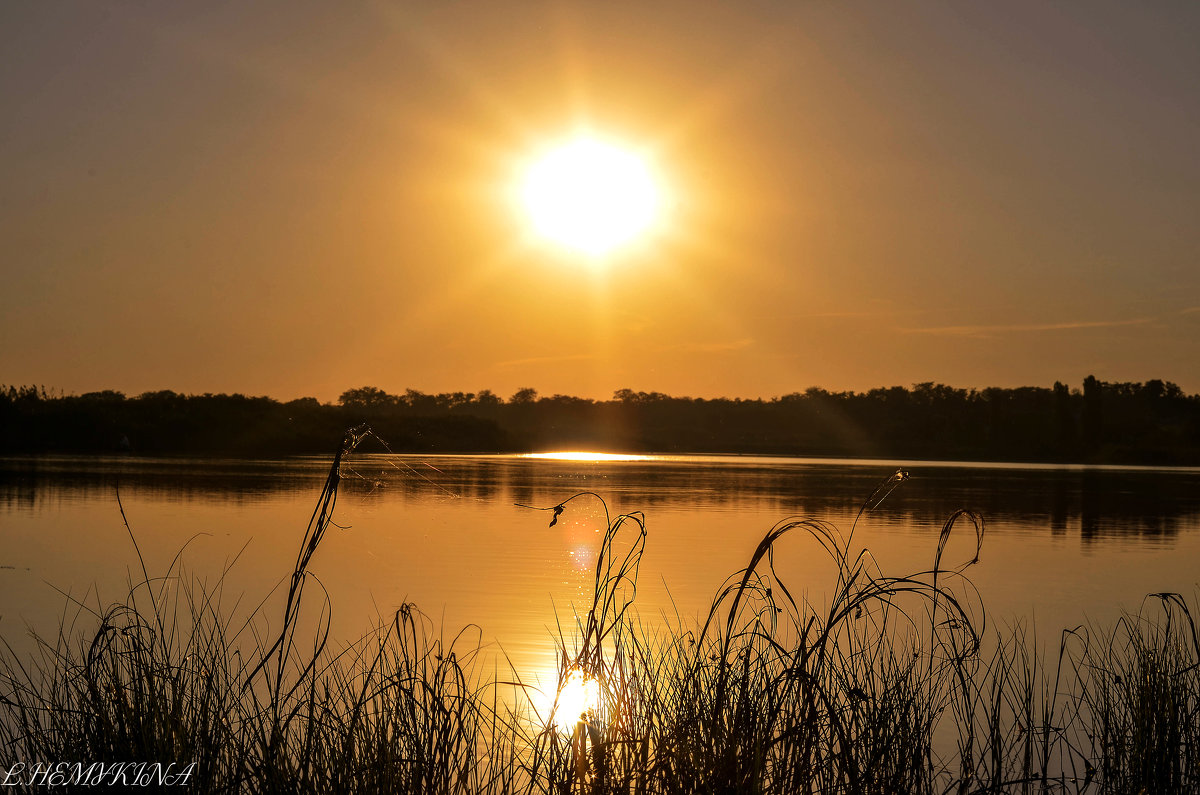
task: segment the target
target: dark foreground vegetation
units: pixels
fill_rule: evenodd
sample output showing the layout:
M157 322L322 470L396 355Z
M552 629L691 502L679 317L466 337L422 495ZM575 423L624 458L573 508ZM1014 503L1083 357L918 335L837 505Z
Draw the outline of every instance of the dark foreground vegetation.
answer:
M1106 631L1072 629L1053 648L1041 648L1021 631L989 632L964 572L976 559L950 561L944 555L949 538L964 533L976 553L983 541L983 520L967 511L948 517L927 570L897 577L880 572L868 554L849 556L854 529L789 518L769 531L742 569L721 585L705 623L642 626L633 609L641 553L647 538L644 518L635 512L609 521L596 568L594 603L559 639L560 683L587 678L596 683L597 703L568 712L565 686L551 711L534 712L536 700L517 672L495 675L469 641L439 632L413 606L405 606L369 636L345 648L329 642L327 610L307 569L333 518L341 459L359 439L355 434L336 457L287 582L285 605L244 618L226 612L232 599L185 576L178 567L133 584L128 599L92 619L77 614L30 662L8 654L0 671L0 755L6 767L24 761L196 763L188 792L647 793L947 793L1020 792L1172 793L1200 791L1200 643L1189 603L1176 594L1152 594L1143 610ZM804 536L831 562L823 604L801 601L776 574L776 543L783 536ZM548 521L597 495L582 494L545 509ZM868 511L906 478L898 471L863 506Z
M370 386L346 391L334 405L307 398L286 402L240 395L183 395L164 390L130 398L111 391L74 396L54 395L39 387L0 387L0 453L115 452L252 456L321 453L342 428L369 421L398 453L513 452L575 448L664 453L717 453L1150 464L1200 464L1200 395L1187 395L1170 382L1108 383L1089 377L1078 390L1069 387L967 390L929 383L857 393L813 389L768 400L694 399L619 389L608 402L558 395L540 398L533 389L520 390L505 401L491 392L426 394L411 389L398 396Z

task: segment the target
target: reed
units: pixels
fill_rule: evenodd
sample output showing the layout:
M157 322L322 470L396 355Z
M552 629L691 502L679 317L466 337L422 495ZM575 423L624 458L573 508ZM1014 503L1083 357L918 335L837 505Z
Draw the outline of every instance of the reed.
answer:
M371 431L356 427L340 445L295 560L277 630L270 633L262 605L244 616L224 599L223 576L212 586L188 573L178 555L164 574L131 582L126 600L100 612L74 602L53 637L40 639L37 655L23 660L10 650L0 660L0 744L5 764L18 760L195 762L190 788L196 792L693 793L1200 792L1200 647L1191 602L1176 594L1157 594L1110 630L1088 627L1065 631L1057 649L1042 649L1023 626L987 631L984 608L966 576L984 541L983 518L962 510L947 519L926 569L895 577L882 572L868 552L851 554L857 518L846 533L827 523L789 518L769 530L741 568L719 587L704 622L694 624L677 616L645 625L636 612L638 571L647 539L646 517L638 512L611 517L599 494L584 493L548 508L554 521L578 501L598 500L606 516L591 608L558 632L559 688L550 712L539 713L518 671L487 671L477 627L447 635L409 604L356 641L334 649L329 638L329 597L304 592L316 583L307 569L335 510L342 462ZM831 584L820 604L807 602L780 574L783 537L801 539L828 558ZM948 541L964 533L976 552L966 560L946 560ZM860 518L907 478L899 471L866 500Z

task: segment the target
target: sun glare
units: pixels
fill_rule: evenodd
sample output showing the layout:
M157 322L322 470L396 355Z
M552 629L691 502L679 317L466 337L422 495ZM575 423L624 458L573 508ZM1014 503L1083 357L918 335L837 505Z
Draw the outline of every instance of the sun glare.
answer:
M662 201L661 190L645 160L631 150L591 137L580 137L554 148L535 161L525 173L520 192L521 203L538 235L580 253L592 256L601 256L641 236L649 230L660 217Z
M581 669L573 668L558 693L555 711L555 723L560 730L566 732L572 731L580 720L584 720L587 713L592 711L598 706L599 700L598 684L595 679L590 679Z

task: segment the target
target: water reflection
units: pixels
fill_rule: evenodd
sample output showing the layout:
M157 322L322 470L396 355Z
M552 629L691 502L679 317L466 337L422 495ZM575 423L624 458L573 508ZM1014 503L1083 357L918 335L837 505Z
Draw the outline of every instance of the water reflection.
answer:
M740 458L656 458L616 461L516 457L356 456L346 466L335 522L312 565L334 601L335 637L356 638L376 616L385 619L402 604L414 601L449 632L471 623L523 673L553 695L556 640L591 603L596 559L608 520L627 511L645 511L649 533L638 584L637 607L642 617L703 615L724 579L744 565L765 532L786 515L820 519L848 530L864 499L900 465L913 475L861 524L853 537L889 575L907 574L929 566L943 520L959 507L982 512L990 527L981 562L971 574L992 617L1032 617L1050 635L1087 617L1110 618L1119 607L1135 608L1147 592L1193 589L1200 544L1200 470L1130 470ZM255 605L287 577L329 463L319 457L269 461L45 457L0 459L0 524L6 540L0 579L4 640L19 639L22 620L44 629L62 620L62 593L95 590L105 600L124 597L136 558L113 498L118 487L151 573L164 570L190 538L186 564L203 577L228 569L227 594ZM781 540L775 560L795 596L821 602L835 572L827 558L799 535ZM552 527L552 513L517 506L553 507L581 491L603 496L572 500ZM946 560L961 560L974 552L953 537Z
M852 514L879 481L897 466L889 462L832 463L818 460L659 457L572 453L531 456L359 456L346 466L343 489L363 500L408 501L443 497L509 504L552 505L580 491L596 491L615 505L632 509L750 511L780 515L828 516ZM909 463L915 477L883 505L876 518L904 525L969 506L992 521L1042 527L1059 536L1077 528L1084 542L1093 543L1108 537L1173 537L1196 524L1200 513L1200 470L1166 470L925 465ZM322 480L328 461L318 457L263 461L175 459L38 457L0 459L0 506L36 512L45 500L110 498L114 490L178 501L255 502L275 495L311 492Z
M167 499L242 502L259 500L277 494L319 490L329 466L329 459L316 457L258 461L227 459L98 457L83 458L46 456L0 458L0 505L35 510L47 499L85 500L110 498L117 487L124 494L145 494Z

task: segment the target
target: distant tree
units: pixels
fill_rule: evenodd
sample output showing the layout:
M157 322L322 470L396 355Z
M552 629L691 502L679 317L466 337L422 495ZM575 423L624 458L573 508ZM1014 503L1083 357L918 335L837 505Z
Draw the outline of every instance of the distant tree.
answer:
M448 393L440 397L444 398L444 403L446 408L452 410L462 410L474 403L475 397L474 393L465 393L461 392Z
M521 388L509 398L509 404L529 404L535 402L538 396L537 390L532 388Z
M476 394L475 401L479 406L487 408L493 408L501 405L503 401L495 393L485 388Z
M1100 443L1103 430L1103 398L1104 384L1097 379L1092 374L1085 378L1083 385L1083 406L1082 417L1084 445L1089 452L1095 449Z
M344 392L339 396L339 404L343 407L355 409L379 409L394 406L397 400L383 390L372 386L366 386L355 389L351 389Z
M1056 381L1053 387L1055 419L1057 436L1058 451L1061 456L1070 456L1074 454L1078 446L1078 433L1074 399L1066 385L1060 382Z
M79 400L102 402L117 402L124 401L126 397L123 392L111 390L102 390L104 391L89 392L79 396Z
M659 392L652 392L636 391L629 389L621 389L614 392L614 400L623 403L645 403L666 401L671 400L690 401L690 398L673 398L669 395Z
M408 388L403 396L397 398L399 404L405 406L414 413L423 414L433 413L437 406L437 397L414 389Z

